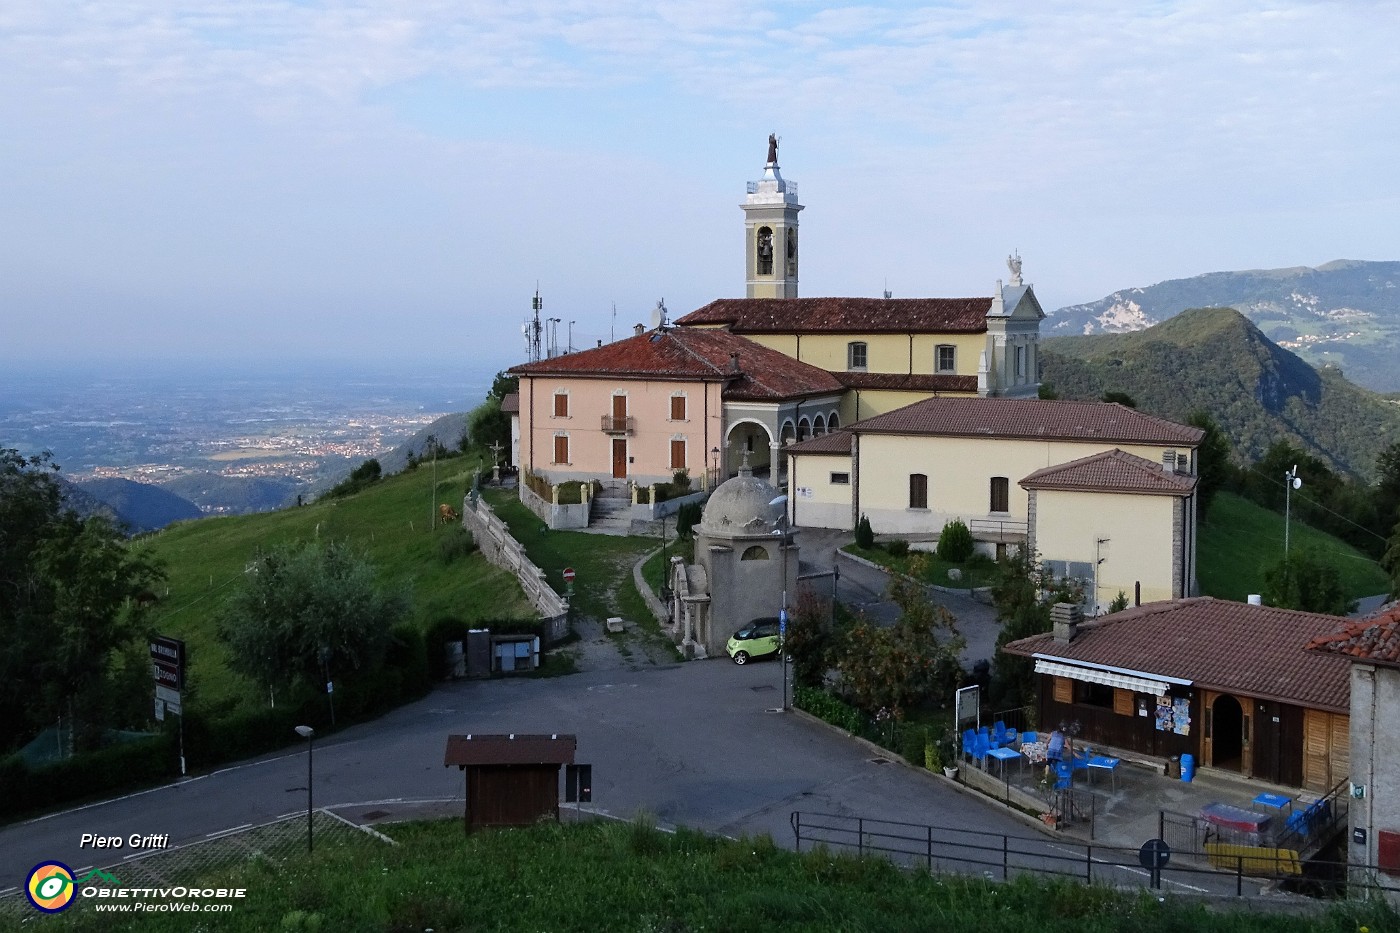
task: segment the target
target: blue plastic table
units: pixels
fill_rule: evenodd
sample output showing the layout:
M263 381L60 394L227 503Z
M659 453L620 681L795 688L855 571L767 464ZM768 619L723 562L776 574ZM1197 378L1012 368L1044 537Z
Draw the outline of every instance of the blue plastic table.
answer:
M1253 800L1253 805L1267 807L1280 812L1287 810L1291 815L1293 807L1293 801L1291 797L1265 792L1257 795Z
M1001 776L1005 779L1006 762L1011 759L1023 759L1021 754L1018 750L1004 747L989 750L988 755L999 760L1001 771Z
M1121 759L1103 756L1092 756L1087 763L1087 767L1091 776L1095 770L1105 770L1109 771L1112 779L1112 786L1116 792L1116 771Z

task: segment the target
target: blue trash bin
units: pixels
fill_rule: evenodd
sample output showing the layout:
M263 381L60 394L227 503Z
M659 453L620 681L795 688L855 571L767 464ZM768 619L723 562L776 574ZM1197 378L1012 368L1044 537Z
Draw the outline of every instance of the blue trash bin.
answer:
M1180 761L1181 775L1181 781L1190 783L1193 780L1195 768L1194 756L1190 754L1183 754Z

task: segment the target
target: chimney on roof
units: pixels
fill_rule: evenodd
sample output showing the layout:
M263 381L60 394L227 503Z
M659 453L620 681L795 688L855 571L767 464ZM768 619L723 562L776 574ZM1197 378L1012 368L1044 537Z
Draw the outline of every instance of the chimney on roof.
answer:
M641 336L645 331L645 327L642 323L638 323L634 325L634 335Z
M1190 474L1190 454L1183 452L1178 452L1176 459L1176 472L1183 474Z
M1176 472L1176 468L1177 455L1175 451L1165 451L1162 455L1162 465L1164 472Z
M1053 625L1053 635L1056 643L1065 644L1071 643L1077 635L1078 626L1082 620L1082 609L1076 604L1062 602L1054 604L1051 609L1051 617Z
M737 351L730 354L730 363L731 371L735 373L741 372L740 359L739 353Z

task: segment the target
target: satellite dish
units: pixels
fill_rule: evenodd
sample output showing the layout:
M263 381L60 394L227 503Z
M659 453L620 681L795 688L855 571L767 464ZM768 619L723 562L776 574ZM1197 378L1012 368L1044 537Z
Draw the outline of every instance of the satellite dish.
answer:
M1302 487L1302 482L1301 478L1295 477L1292 480L1292 488L1296 490Z

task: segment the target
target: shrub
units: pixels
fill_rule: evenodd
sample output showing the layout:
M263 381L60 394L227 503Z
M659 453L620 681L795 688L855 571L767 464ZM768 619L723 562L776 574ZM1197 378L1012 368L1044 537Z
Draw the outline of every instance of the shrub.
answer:
M679 509L676 516L677 526L677 535L682 538L688 538L692 535L694 527L699 524L702 518L702 505L696 501L682 505Z
M908 541L902 539L890 540L885 545L886 550L892 557L906 557L909 553L910 547Z
M458 524L445 534L441 535L438 540L439 558L444 565L448 564L475 551L477 547L474 537L470 531Z
M967 561L975 551L975 544L969 528L959 519L954 519L943 526L937 545L937 556L944 561L959 563Z
M865 727L865 716L859 710L824 690L799 685L794 688L794 704L799 708L830 724L856 735L860 735Z
M558 502L562 505L582 503L582 488L583 484L581 481L571 480L558 485Z
M855 542L857 546L863 549L870 549L874 543L874 533L867 516L862 515L855 529Z

